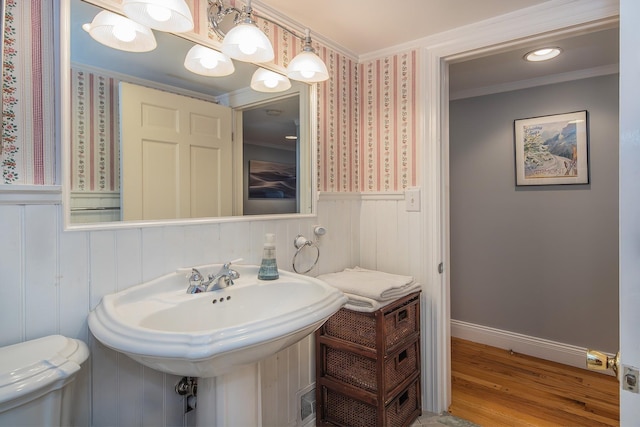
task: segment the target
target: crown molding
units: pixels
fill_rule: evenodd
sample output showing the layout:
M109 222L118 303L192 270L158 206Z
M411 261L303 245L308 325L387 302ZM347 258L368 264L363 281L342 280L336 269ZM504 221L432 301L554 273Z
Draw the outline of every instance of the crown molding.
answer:
M564 73L549 75L537 78L517 81L460 91L451 94L449 98L451 101L506 92L559 83L620 73L618 63L604 66Z
M579 25L585 29L585 23L592 22L594 27L610 26L618 22L619 10L619 2L615 0L552 0L550 1L433 35L358 56L358 62L361 63L396 54L403 51L421 48L434 49L442 52L438 56L447 56L447 51L457 53L462 51L460 46L466 45L464 51L478 49L478 52L496 50L492 45L505 43L513 45L527 37L532 37L553 31L570 32L571 28Z
M336 52L354 61L358 61L358 55L354 52L347 49L336 42L328 38L323 35L313 31L313 29L298 22L293 20L279 11L270 6L269 6L258 0L252 1L252 8L258 11L258 17L260 16L260 12L265 14L271 19L287 28L287 29L295 31L298 35L304 35L306 29L309 28L311 32L311 36L314 41L318 42Z

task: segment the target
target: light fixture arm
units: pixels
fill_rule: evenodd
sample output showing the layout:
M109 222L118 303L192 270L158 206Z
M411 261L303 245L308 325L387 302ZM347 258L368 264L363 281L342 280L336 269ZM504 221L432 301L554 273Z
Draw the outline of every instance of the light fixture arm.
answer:
M214 31L220 38L224 38L225 32L221 29L219 25L228 14L236 13L236 17L234 19L234 24L240 21L240 18L244 12L234 7L225 7L221 1L215 1L210 4L208 11L208 17Z
M214 31L221 39L225 37L226 33L220 28L220 24L226 16L235 13L234 24L242 22L255 24L255 22L252 18L253 14L253 10L251 6L251 0L247 0L247 5L243 6L242 10L235 7L225 7L224 0L214 0L208 8L208 17ZM298 39L305 42L305 51L307 46L311 47L311 42L310 31L307 29L304 36L298 34L279 23L265 16L260 16L260 18L277 26L280 28L285 30Z
M224 6L224 0L213 0L208 10L208 16L214 31L222 40L222 52L237 60L251 62L268 62L274 58L273 46L264 31L260 30L252 18L251 0L247 0L247 4L241 11L234 7L228 8ZM306 28L304 36L297 34L274 20L261 16L261 18L295 37L303 42L302 50L289 62L286 68L286 76L291 79L309 83L321 82L329 79L329 74L325 63L316 53L311 41L310 30ZM226 16L232 13L236 14L234 21L234 26L226 35L219 25ZM249 41L252 37L255 41Z
M311 42L310 30L306 28L304 38L296 35L296 37L298 37L304 41L303 51L315 53L315 49L312 46Z

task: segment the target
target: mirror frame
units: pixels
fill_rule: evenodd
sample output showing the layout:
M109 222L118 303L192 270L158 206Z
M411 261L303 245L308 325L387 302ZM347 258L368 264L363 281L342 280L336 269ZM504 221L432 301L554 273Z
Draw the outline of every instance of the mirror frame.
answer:
M313 218L317 217L317 202L318 198L317 181L317 162L315 156L317 149L318 106L317 83L308 84L308 97L300 91L301 107L300 114L309 114L308 129L300 135L302 141L308 141L306 148L300 151L299 163L309 171L309 176L304 178L305 182L301 187L307 186L309 191L301 195L299 203L301 207L306 205L310 206L310 213L302 213L259 215L175 219L167 220L126 221L91 223L72 223L70 207L70 156L71 124L69 118L71 113L70 84L71 76L70 25L71 0L60 0L57 17L58 27L55 33L57 48L56 54L57 84L56 94L58 101L56 107L56 121L57 139L56 144L61 154L61 168L58 167L62 190L63 229L67 231L80 230L101 230L166 226L273 220ZM220 51L222 44L191 32L173 35L198 43ZM82 0L99 7L118 13L122 13L112 5L100 0ZM258 65L284 75L285 68L273 63ZM232 108L244 109L245 106ZM301 101L307 99L307 104Z

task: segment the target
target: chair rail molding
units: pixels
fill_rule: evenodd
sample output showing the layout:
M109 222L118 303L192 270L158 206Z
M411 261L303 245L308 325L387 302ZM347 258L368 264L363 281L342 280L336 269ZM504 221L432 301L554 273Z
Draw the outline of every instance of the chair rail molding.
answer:
M0 185L0 205L48 205L53 204L58 205L62 203L62 190L61 186L55 185L15 185Z

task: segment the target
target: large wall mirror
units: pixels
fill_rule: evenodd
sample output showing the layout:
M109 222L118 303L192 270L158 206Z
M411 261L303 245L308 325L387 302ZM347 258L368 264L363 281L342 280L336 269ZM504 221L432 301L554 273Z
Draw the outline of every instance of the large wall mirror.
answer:
M257 65L234 60L235 72L227 77L207 77L192 73L184 67L184 58L195 42L204 43L190 34L178 35L154 31L158 46L151 52L133 53L107 47L95 41L81 28L105 8L110 8L109 3L99 0L63 0L61 22L62 96L69 95L68 101L63 99L61 120L63 153L66 226L75 226L194 220L281 214L312 214L314 206L313 163L312 156L315 151L315 89L306 83L291 81L292 87L284 92L269 93L255 91L248 87Z

